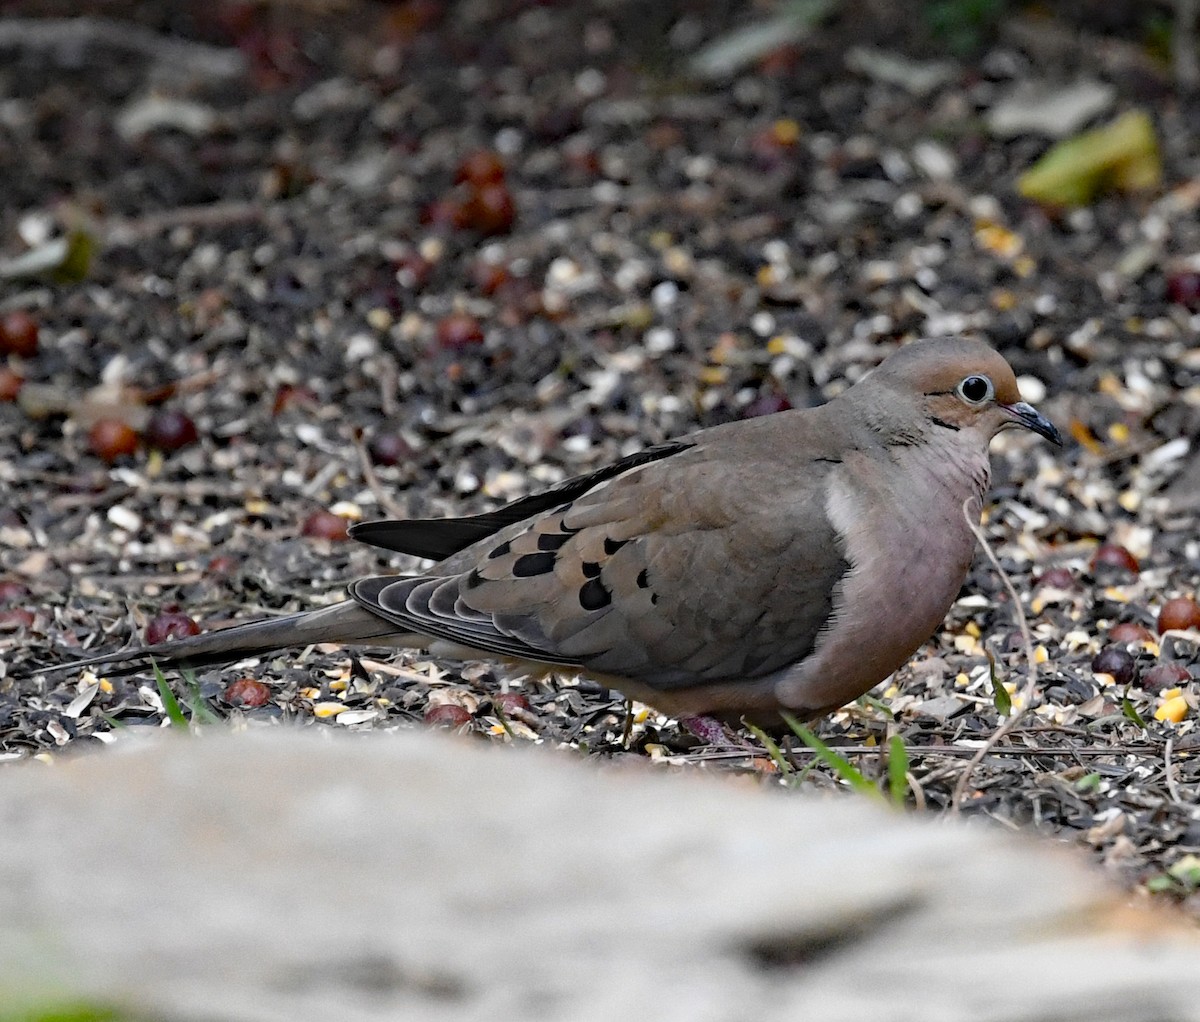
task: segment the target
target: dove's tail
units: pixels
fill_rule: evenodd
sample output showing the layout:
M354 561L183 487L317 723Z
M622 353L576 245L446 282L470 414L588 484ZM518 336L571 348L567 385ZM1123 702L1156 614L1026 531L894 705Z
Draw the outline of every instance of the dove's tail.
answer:
M122 664L108 673L115 675L134 673L153 663L163 669L215 666L289 647L301 647L324 642L418 647L429 641L420 636L400 634L394 626L351 600L318 610L250 622L215 631L147 646L127 648L40 670L41 674L51 675L99 665Z

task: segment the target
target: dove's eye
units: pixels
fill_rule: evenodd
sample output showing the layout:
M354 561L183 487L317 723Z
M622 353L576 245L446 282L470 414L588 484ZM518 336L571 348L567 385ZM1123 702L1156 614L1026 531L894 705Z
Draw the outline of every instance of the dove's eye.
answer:
M962 380L956 389L958 393L968 404L977 405L994 397L994 386L988 377L980 375L971 375Z

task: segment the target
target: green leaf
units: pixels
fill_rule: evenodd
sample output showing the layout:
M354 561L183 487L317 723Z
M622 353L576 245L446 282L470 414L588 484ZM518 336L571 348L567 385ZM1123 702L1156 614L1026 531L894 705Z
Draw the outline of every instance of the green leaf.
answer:
M1147 890L1153 893L1164 893L1176 891L1178 889L1178 885L1174 879L1167 874L1161 874L1147 880L1145 885Z
M783 718L794 733L814 752L815 756L853 789L861 794L877 799L883 798L878 788L861 773L855 766L825 743L791 714L783 713Z
M1182 886L1189 891L1194 891L1200 887L1200 858L1194 854L1186 854L1168 868L1169 875Z
M1081 793L1098 790L1102 780L1102 775L1097 772L1091 772L1075 781L1075 789Z
M170 688L163 673L156 663L152 662L154 676L163 706L172 727L186 731L189 729L189 723L183 711L179 702Z
M993 701L998 714L1006 717L1012 714L1012 702L1010 694L1005 686L998 678L995 658L990 651L984 650L989 663L989 672L993 695Z
M902 737L897 734L891 737L888 746L888 775L890 800L897 808L901 808L905 805L909 787L907 777L909 762L907 750Z
M96 245L94 239L83 230L74 230L67 234L54 238L20 255L10 259L0 260L0 279L22 280L48 277L63 283L77 283L85 278L89 270Z
M1128 689L1126 689L1121 698L1121 708L1124 715L1135 724L1144 729L1148 726L1146 722L1134 706L1128 695Z
M1017 180L1017 189L1023 197L1054 206L1080 206L1088 204L1104 191L1113 190L1124 193L1154 190L1161 184L1162 172L1160 152L1152 120L1145 111L1131 110L1103 127L1080 134L1055 145Z

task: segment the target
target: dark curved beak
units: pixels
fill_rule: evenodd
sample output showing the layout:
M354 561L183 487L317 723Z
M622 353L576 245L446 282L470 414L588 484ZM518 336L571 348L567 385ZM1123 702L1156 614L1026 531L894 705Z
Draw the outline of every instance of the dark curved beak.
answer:
M1014 424L1036 433L1059 446L1063 446L1063 438L1055 426L1032 406L1023 401L1010 404L1004 404L1000 406L1010 415Z

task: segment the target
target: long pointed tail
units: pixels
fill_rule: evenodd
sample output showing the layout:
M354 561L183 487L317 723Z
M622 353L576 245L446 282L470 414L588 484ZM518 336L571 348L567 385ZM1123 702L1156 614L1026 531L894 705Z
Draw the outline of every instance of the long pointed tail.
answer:
M394 625L369 612L353 601L347 601L319 610L250 622L215 631L149 646L128 648L41 670L41 674L51 675L98 665L126 664L109 673L128 674L144 668L152 661L162 668L215 666L293 646L300 647L320 642L332 642L408 646L422 646L425 640L420 636L399 634Z

